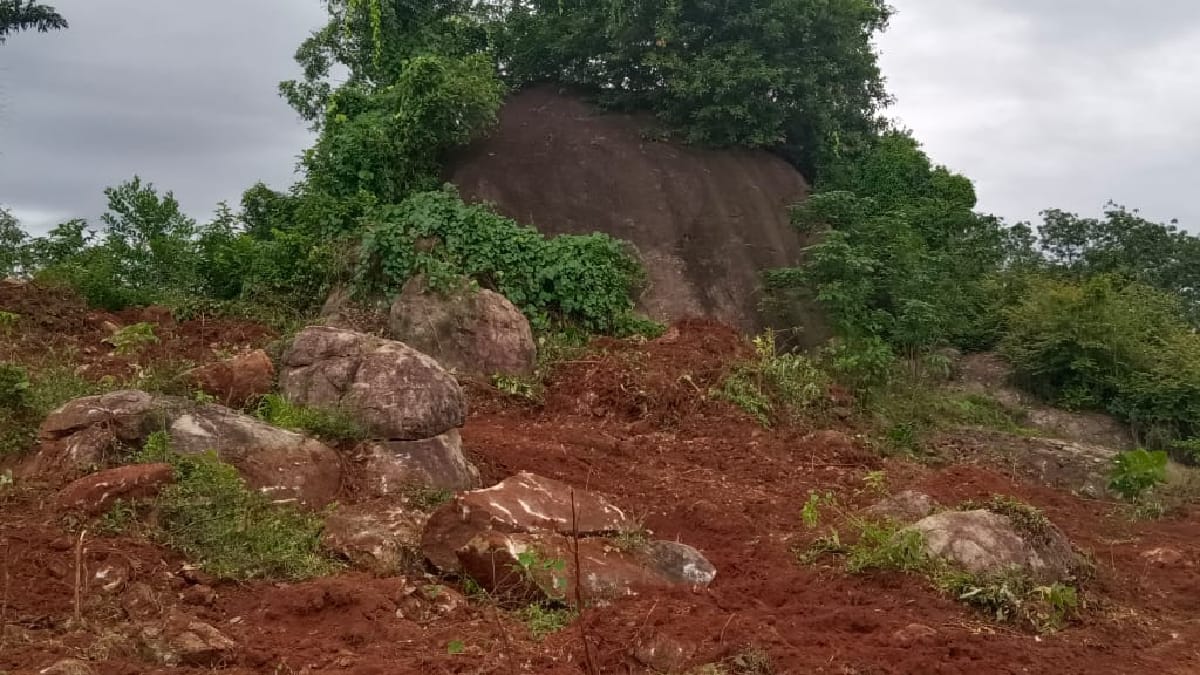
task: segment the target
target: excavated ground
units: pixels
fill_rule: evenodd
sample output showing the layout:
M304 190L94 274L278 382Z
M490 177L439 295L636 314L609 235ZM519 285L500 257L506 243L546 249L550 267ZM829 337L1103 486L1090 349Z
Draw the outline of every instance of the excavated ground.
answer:
M660 592L588 608L573 625L538 642L520 621L486 604L473 603L443 618L423 624L396 617L409 582L352 572L300 584L260 583L216 585L217 599L187 608L239 644L238 657L219 673L585 673L583 635L591 642L600 673L650 673L630 655L652 641L676 643L689 653L688 666L710 663L757 646L771 655L777 673L826 673L838 675L1200 673L1200 556L1200 514L1195 510L1155 522L1133 523L1114 513L1114 504L1077 497L1007 476L1001 470L967 464L936 467L880 457L829 435L807 436L808 429L764 429L735 409L704 396L747 347L733 331L718 325L690 321L651 343L600 341L588 355L560 365L548 383L545 404L532 405L477 388L464 442L488 483L525 470L611 495L619 506L638 515L658 539L677 539L700 549L720 570L710 589ZM792 549L812 536L801 526L801 507L810 490L834 491L847 506L863 505L874 499L863 489L866 472L885 469L892 490L920 489L947 503L1007 494L1039 507L1096 561L1096 578L1086 586L1087 607L1080 620L1055 635L1039 636L993 621L934 591L924 579L900 574L849 575L833 564L800 566ZM16 488L0 498L0 673L34 673L62 658L85 658L102 674L214 672L208 669L162 670L141 659L121 623L126 599L90 585L83 595L83 626L74 623L74 538L47 505L48 495ZM194 602L177 574L184 561L138 537L92 537L84 556L89 572L110 566L154 588L161 608ZM93 329L76 317L53 320L62 340L90 344ZM211 340L210 323L175 326L183 345ZM915 623L935 631L913 641L907 634ZM245 340L265 339L268 333L243 326ZM23 349L9 344L6 359Z

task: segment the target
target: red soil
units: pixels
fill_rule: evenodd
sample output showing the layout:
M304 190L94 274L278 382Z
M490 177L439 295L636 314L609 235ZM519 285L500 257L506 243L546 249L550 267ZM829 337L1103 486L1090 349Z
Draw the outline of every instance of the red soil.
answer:
M734 333L717 325L692 322L666 338L643 344L607 342L553 374L544 407L505 405L495 395L476 408L464 432L465 443L489 482L524 469L614 496L616 503L638 515L657 538L678 539L703 551L720 571L709 590L661 592L588 609L570 628L536 643L520 622L477 603L425 625L396 617L406 582L351 573L301 584L220 584L215 604L189 608L240 645L239 657L223 673L586 673L581 630L594 644L599 673L650 673L629 655L636 646L654 639L676 641L690 653L689 666L716 661L755 645L772 655L776 672L878 675L1200 673L1200 556L1200 520L1194 512L1151 523L1132 523L1112 514L1112 505L1078 498L976 466L932 467L875 457L819 435L813 440L797 429L766 430L730 406L702 396L746 348ZM920 578L896 574L849 576L833 563L802 567L791 549L813 537L801 524L800 511L809 490L832 490L852 508L870 502L861 481L869 469L885 467L892 489L923 489L945 503L1006 493L1040 507L1080 546L1093 554L1097 570L1082 619L1055 635L1041 637L998 624L941 595ZM71 628L73 558L72 541L44 504L48 495L20 493L0 504L0 625L6 626L0 671L33 673L60 658L87 656L100 674L160 672L137 655L131 641L113 637L120 600L92 587L86 595L85 628ZM151 584L163 605L181 604L180 559L135 538L93 538L86 556L89 569L122 560L135 580ZM1163 547L1177 550L1180 558L1158 565L1143 554ZM937 632L913 641L898 633L915 623ZM450 655L447 645L460 640L466 652Z

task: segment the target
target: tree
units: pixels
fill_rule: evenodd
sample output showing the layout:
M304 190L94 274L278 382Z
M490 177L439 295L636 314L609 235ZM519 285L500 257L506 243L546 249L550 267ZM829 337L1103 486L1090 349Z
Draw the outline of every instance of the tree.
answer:
M0 44L4 44L7 35L24 31L33 30L43 33L68 27L67 21L51 6L36 3L32 0L0 0Z
M27 238L18 221L7 209L0 207L0 277L8 277L21 271L24 254L24 248Z

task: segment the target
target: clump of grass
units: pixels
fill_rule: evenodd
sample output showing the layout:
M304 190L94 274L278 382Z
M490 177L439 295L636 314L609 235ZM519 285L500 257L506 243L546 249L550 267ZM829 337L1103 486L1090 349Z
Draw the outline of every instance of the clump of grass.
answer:
M517 610L516 614L526 625L534 639L540 641L549 635L562 630L571 624L578 616L578 612L571 607L534 603Z
M179 551L208 572L218 577L242 580L260 578L298 580L324 575L335 569L335 564L321 553L320 541L324 521L317 515L301 511L293 507L273 504L259 492L249 489L233 467L222 462L212 453L197 456L176 454L171 450L168 435L160 432L151 436L137 458L138 462L167 462L175 468L176 483L164 489L154 502L159 515L156 536L166 545Z
M271 394L263 398L256 414L263 420L274 426L307 433L325 440L337 442L364 440L368 435L363 426L346 413L339 410L310 407L295 404L278 394Z
M1080 603L1078 592L1073 586L1057 583L1046 586L1037 586L1025 572L1015 568L1005 572L992 574L975 574L954 570L944 570L934 578L935 583L942 591L963 602L984 612L998 622L1024 622L1040 632L1047 633L1059 630L1078 614Z
M793 353L778 354L773 332L755 338L755 359L739 365L711 394L714 398L732 403L756 418L761 424L768 427L785 417L795 417L824 403L827 399L831 379L809 356Z
M0 364L0 457L21 454L33 446L38 426L49 413L68 401L80 397L97 394L115 388L115 383L96 383L88 381L67 365L68 359L62 359L60 363L56 357L56 363L40 368L33 374L24 366L12 363Z
M497 375L492 378L492 384L499 391L511 397L523 399L532 403L540 403L544 400L545 389L542 378L536 375L530 376L519 376Z

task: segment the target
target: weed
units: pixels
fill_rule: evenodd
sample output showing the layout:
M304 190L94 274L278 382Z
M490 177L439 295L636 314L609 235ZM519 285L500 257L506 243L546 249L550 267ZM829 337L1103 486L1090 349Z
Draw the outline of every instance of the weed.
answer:
M780 410L787 416L794 417L826 401L831 380L810 358L801 354L777 354L775 333L767 333L754 339L756 357L753 361L739 365L711 394L715 398L727 401L743 409L765 426L771 426Z
M542 402L544 395L544 386L540 378L533 376L528 377L501 375L495 375L492 380L492 384L496 389L509 396L526 400L535 403Z
M935 584L946 593L986 613L997 621L1023 621L1040 632L1052 632L1061 628L1075 615L1080 605L1077 591L1074 587L1058 583L1048 586L1037 586L1025 572L1015 568L1006 572L993 574L973 574L958 570L943 570L935 578Z
M461 640L452 640L447 643L447 655L460 655L464 653L466 648L465 643Z
M570 608L549 606L535 603L522 608L517 613L521 620L525 623L534 639L540 641L549 635L564 629L577 618L578 612Z
M0 333L6 336L10 336L13 332L18 324L21 316L18 314L5 311L0 311Z
M530 549L516 554L517 561L512 570L524 579L538 586L542 586L542 582L548 575L551 588L547 590L547 594L554 593L560 599L565 596L568 581L564 573L566 569L566 561L560 558L545 558L536 550Z
M1168 462L1167 452L1161 451L1149 452L1142 449L1122 453L1116 457L1110 475L1109 488L1128 501L1135 502L1140 500L1144 494L1157 485L1164 483L1167 479L1166 470Z
M858 541L847 549L846 560L847 571L855 574L871 570L889 570L909 572L920 572L929 568L930 560L925 552L923 535L919 531L901 529L893 523L864 522L861 526Z
M627 553L634 553L646 550L650 542L650 536L646 529L640 527L620 531L611 540L614 546L620 550Z
M1050 536L1053 525L1041 510L1036 507L1022 502L1012 497L996 495L986 502L968 501L959 506L959 510L985 510L1005 516L1013 523L1015 527L1033 540L1044 541Z
M801 513L801 517L804 524L808 529L814 529L820 525L821 517L821 510L823 506L836 507L838 503L835 495L831 492L827 492L822 495L816 492L810 492L808 498L803 507Z
M425 486L414 486L404 492L408 505L422 512L432 512L453 499L454 495L453 491Z
M277 427L309 433L323 439L337 442L363 440L366 436L366 430L348 414L340 410L307 407L292 403L279 394L272 394L263 398L256 414L263 420Z
M879 496L886 496L889 492L887 471L883 470L869 471L864 477L864 484L867 490L872 493Z
M118 500L110 509L99 518L95 527L97 531L103 534L114 535L125 533L136 523L139 515L136 506L124 500Z
M320 553L320 537L323 525L320 517L291 507L273 504L261 493L249 489L233 467L222 462L212 453L196 456L179 455L171 451L167 434L159 432L149 438L137 459L141 462L168 462L175 468L177 482L163 490L156 501L159 517L157 536L167 545L183 553L210 573L223 578L241 579L262 578L302 579L323 575L333 570L334 564Z
M11 410L18 410L24 407L28 401L29 390L31 386L28 375L28 371L20 365L11 363L1 363L0 368L0 408Z
M919 434L916 424L909 421L895 424L888 428L884 435L887 446L895 452L906 454L919 454L921 449Z
M150 344L158 343L159 339L154 330L154 324L141 322L118 329L106 342L114 346L116 354L123 355L131 355L137 353Z

